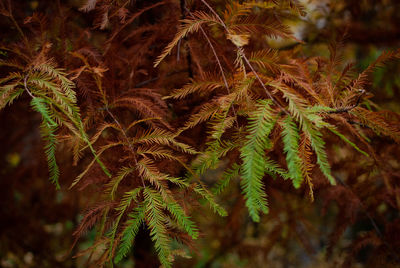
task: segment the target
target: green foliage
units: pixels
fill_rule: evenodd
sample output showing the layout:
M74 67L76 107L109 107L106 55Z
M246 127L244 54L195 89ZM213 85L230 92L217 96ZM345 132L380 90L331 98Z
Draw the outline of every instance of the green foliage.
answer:
M315 152L317 157L317 162L322 172L328 179L331 184L334 185L337 183L331 174L331 171L326 152L324 148L325 144L326 143L322 140L323 135L319 130L318 128L314 126L311 122L307 121L305 121L303 125L303 128L311 143L311 146Z
M47 158L50 176L50 181L55 184L57 189L60 189L59 180L58 182L59 176L59 169L57 164L55 155L56 151L56 143L57 145L56 133L58 125L52 118L50 111L47 106L48 104L42 99L38 97L34 97L31 101L31 105L33 109L42 115L43 121L41 125L41 133L42 137L46 143L44 147Z
M170 246L171 240L168 236L166 226L166 217L162 210L164 206L163 199L160 194L155 191L151 189L146 188L144 191L145 204L145 208L147 216L148 226L149 224L151 238L155 244L155 248L158 254L161 264L167 267L171 267L169 256L171 252Z
M223 174L221 178L212 189L211 191L212 193L217 195L223 192L229 185L229 184L233 178L238 177L240 174L240 165L239 165L236 163L234 163L232 167L226 170Z
M246 138L245 145L241 148L242 168L242 187L246 200L246 206L248 207L250 215L254 221L258 222L260 219L259 212L268 213L267 198L265 191L265 187L262 181L265 171L266 165L265 150L271 147L271 143L268 137L275 125L276 121L276 115L274 115L270 106L272 101L264 100L260 100L257 105L257 110L250 116L249 121L248 130L249 134ZM268 166L274 169L272 165Z
M213 209L213 211L223 217L227 216L227 213L225 209L217 203L215 202L214 197L205 187L203 184L199 183L195 183L193 187L193 190L208 202L209 206Z
M118 263L126 256L133 245L134 239L138 232L141 225L143 224L145 216L145 207L143 204L139 204L133 211L133 212L128 214L128 219L125 224L126 226L122 233L122 238L117 252L114 258L115 263Z
M294 188L299 188L303 180L303 176L301 170L301 159L299 155L299 141L300 137L298 129L296 125L290 116L287 116L284 120L282 124L282 137L284 145L284 150L286 154L286 159L288 167L288 176L292 179Z
M199 234L194 222L191 221L189 217L185 215L185 213L182 208L178 203L173 201L170 201L166 203L166 207L168 211L172 214L177 222L184 230L190 236L194 239L197 239Z
M21 73L10 73L8 77L0 82L1 102L0 108L12 103L14 99L21 95L24 91L28 93L32 99L30 104L34 110L41 114L43 121L41 128L42 136L46 143L45 150L48 162L50 177L50 181L54 183L57 189L61 188L58 181L59 173L59 169L56 162L55 156L57 140L56 135L57 128L61 125L65 125L70 131L76 135L89 146L97 161L107 175L110 176L110 174L95 152L85 131L81 117L74 88L75 84L70 80L66 76L62 69L55 68L53 62L44 57L44 51L41 51L36 60L35 64L29 69L25 75Z

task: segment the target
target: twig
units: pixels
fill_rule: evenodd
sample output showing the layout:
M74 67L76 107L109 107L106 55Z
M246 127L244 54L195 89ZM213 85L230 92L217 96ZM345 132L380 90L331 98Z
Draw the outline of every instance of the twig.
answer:
M360 103L362 97L365 93L365 90L361 90L361 94L359 95L357 100L355 104L351 105L353 106L337 108L336 110L331 111L327 112L330 114L337 113L344 113L348 112L357 107Z
M138 162L137 161L137 160L133 145L132 144L129 139L125 130L114 115L111 112L106 105L105 109L110 116L113 120L118 126L121 130L125 139L128 144L128 146L132 153L135 165L136 166ZM146 188L144 181L142 176L140 176L142 183L143 187Z
M282 111L288 115L290 115L283 106L278 103L267 89L259 76L247 58L243 51L239 49L238 51L239 51L240 56L244 59L246 63L254 74L260 84L268 96ZM226 30L227 33L229 33L229 30L226 25L221 18L216 12L205 0L201 0L202 3L207 6L207 7L216 17L220 23L222 27ZM201 30L201 25L200 28Z
M203 28L202 28L201 24L199 27L202 33L209 45L217 62L217 64L219 68L220 69L224 84L227 90L227 94L231 94L227 80L221 63L215 49ZM237 119L237 115L234 106L232 106L232 110L234 114L235 118L235 123L238 128L239 126ZM192 17L192 13L189 11L191 10L186 9L186 10Z
M27 85L27 80L28 76L27 74L24 78L24 88L27 93L33 98L35 98L28 88Z

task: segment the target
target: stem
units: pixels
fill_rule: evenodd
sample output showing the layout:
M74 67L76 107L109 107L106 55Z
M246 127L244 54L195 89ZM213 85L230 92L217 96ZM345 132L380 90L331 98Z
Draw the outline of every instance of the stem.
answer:
M215 49L207 35L202 26L200 25L199 27L202 33L209 45L217 62L217 64L221 72L222 77L228 94L231 94L227 80L221 63ZM239 127L239 123L238 125L236 110L235 112L234 106L232 106L232 110L234 114L235 118L235 123L237 127ZM192 13L189 11L191 10L186 9L188 13L192 16Z
M283 111L288 115L290 115L289 112L287 112L285 108L276 101L271 94L267 89L259 76L247 58L242 50L238 50L240 55L245 61L246 63L254 74L264 90L270 99ZM229 33L229 29L228 28L221 18L216 12L205 0L201 0L202 3L207 6L207 7L216 17L227 33Z
M136 166L138 162L137 161L137 160L133 145L132 144L130 141L128 136L125 130L114 115L111 112L106 105L105 109L110 116L113 120L118 126L120 128L123 135L127 143L129 148L132 153L135 165ZM142 183L143 187L146 188L144 181L142 176L140 176Z
M24 88L27 93L33 98L35 98L28 88L27 85L27 80L28 76L27 74L24 78Z
M351 106L347 107L337 108L337 109L333 111L329 111L328 113L330 114L337 113L343 113L348 112L355 108L360 104L361 98L364 95L365 91L366 90L362 90L360 95L358 97L356 103Z

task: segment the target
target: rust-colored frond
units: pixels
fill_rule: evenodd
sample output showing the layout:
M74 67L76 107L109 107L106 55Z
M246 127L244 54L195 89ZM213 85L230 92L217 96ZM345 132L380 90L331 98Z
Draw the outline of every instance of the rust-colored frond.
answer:
M235 33L240 34L246 34L250 33L255 35L259 34L263 34L269 37L276 38L280 37L283 38L294 38L288 26L282 24L279 20L272 16L266 18L261 21L259 17L250 15L248 16L240 18L230 25L229 26L229 30Z
M278 51L273 49L263 49L265 50L261 50L253 52L252 52L249 58L249 62L256 64L260 69L270 71L272 74L276 73L280 70L279 61Z
M112 106L116 108L120 107L123 108L127 108L133 110L139 114L144 117L164 117L165 115L165 110L164 110L157 106L155 106L153 102L147 99L140 97L132 96L128 96L130 97L122 97L117 99L113 102Z
M314 196L312 178L312 172L315 166L312 162L312 155L313 155L309 139L303 134L300 141L299 148L300 152L299 153L301 157L301 168L302 174L305 179L307 185L309 189L309 193L310 199L313 203L314 199Z
M361 73L358 76L353 82L352 80L351 87L355 89L353 90L357 90L364 89L370 82L370 76L376 68L378 68L382 66L387 62L395 58L399 58L400 56L400 49L397 50L393 51L386 51L384 52L372 63Z
M210 119L220 110L220 105L219 107L218 103L212 102L214 103L207 103L203 105L200 109L200 111L192 115L191 115L189 119L182 128L178 130L178 133L180 133L187 129L192 128L197 125Z
M218 24L220 23L217 18L204 12L197 11L192 13L193 17L182 20L182 24L179 28L177 33L172 41L165 48L163 52L159 55L154 63L154 67L158 66L165 57L170 54L172 50L178 43L181 40L190 33L197 32L203 24Z
M172 92L168 97L169 98L180 99L187 97L190 93L191 94L197 93L201 95L205 95L210 93L219 88L225 87L223 81L210 79L210 77L209 76L205 76L200 81L199 79L193 80L191 82L180 89L177 89Z
M398 121L394 123L388 123L384 116L379 112L373 112L368 110L361 107L357 107L350 112L360 120L361 124L372 129L376 133L379 135L385 135L391 138L398 143L400 143L400 126Z
M78 226L74 232L73 235L78 239L83 235L91 228L103 217L103 213L109 208L111 204L109 203L101 203L88 210Z

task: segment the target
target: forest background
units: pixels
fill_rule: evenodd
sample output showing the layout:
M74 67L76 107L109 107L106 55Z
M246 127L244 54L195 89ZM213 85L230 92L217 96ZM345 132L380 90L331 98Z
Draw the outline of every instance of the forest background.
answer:
M398 267L400 263L400 146L400 75L400 3L396 0L371 0L355 1L333 0L234 1L216 0L148 0L70 0L60 1L0 0L0 7L0 177L0 267L157 267L161 265L179 267Z

